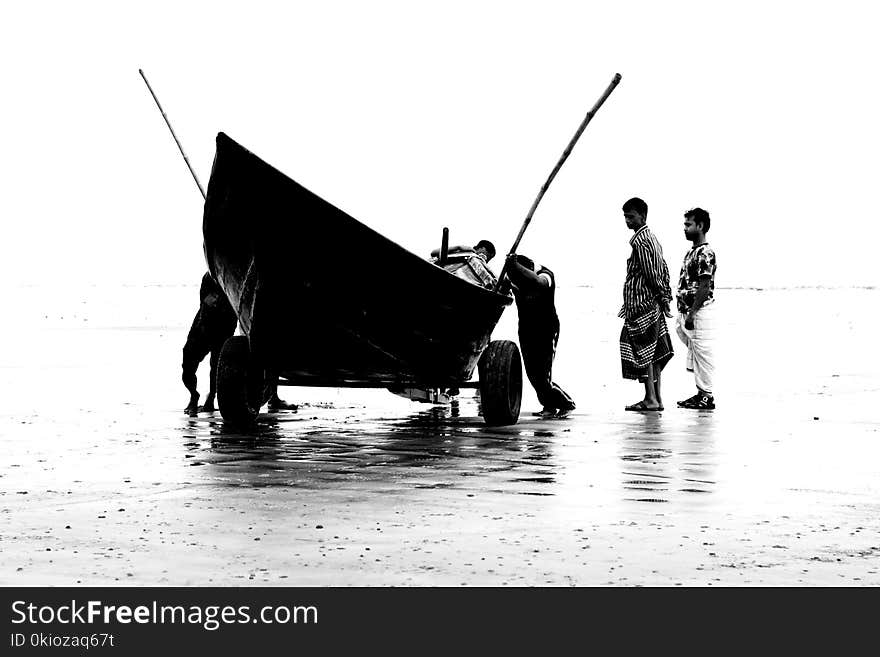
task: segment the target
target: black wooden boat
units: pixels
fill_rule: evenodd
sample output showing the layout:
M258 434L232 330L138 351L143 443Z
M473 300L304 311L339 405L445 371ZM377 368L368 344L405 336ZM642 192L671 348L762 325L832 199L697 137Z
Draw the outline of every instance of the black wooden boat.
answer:
M203 217L204 250L209 269L226 293L238 317L242 335L231 338L222 351L218 379L218 400L224 419L239 421L252 419L265 399L266 372L276 372L286 384L308 386L415 388L443 389L467 386L479 363L479 384L484 417L490 424L512 424L518 419L522 382L519 351L512 341L495 341L488 350L491 334L512 297L475 285L412 253L351 217L261 160L226 135L219 132Z

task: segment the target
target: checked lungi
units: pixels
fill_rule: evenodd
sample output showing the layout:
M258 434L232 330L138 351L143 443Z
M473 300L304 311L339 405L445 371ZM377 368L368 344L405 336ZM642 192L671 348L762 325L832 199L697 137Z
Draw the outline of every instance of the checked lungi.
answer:
M625 379L642 380L646 378L648 365L653 363L656 377L673 355L673 349L665 317L658 306L654 306L636 315L624 318L624 323L620 336L620 347L622 374Z

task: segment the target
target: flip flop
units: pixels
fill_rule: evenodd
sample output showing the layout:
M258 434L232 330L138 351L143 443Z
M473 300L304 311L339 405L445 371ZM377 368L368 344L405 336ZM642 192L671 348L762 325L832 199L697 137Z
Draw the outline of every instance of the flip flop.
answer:
M664 410L663 405L656 408L650 408L645 405L644 401L640 401L636 403L625 407L625 411L646 412L655 412Z

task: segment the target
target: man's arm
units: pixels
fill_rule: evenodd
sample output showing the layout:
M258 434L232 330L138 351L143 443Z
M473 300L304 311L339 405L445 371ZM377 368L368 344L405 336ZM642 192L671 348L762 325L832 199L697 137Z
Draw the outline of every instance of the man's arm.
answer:
M509 254L507 259L508 263L508 274L513 282L519 287L526 286L536 286L549 287L550 283L546 276L540 276L531 270L524 267L517 262L515 254Z
M699 277L694 303L685 318L685 328L689 330L694 330L694 316L700 309L708 298L710 292L711 276L707 275Z
M450 255L466 252L473 252L473 247L465 245L450 245L447 252ZM437 248L432 250L429 256L434 259L439 258L440 253L441 249Z
M668 270L662 257L649 241L636 244L635 251L636 258L645 277L649 288L665 314L669 317L669 303L672 297L668 279Z

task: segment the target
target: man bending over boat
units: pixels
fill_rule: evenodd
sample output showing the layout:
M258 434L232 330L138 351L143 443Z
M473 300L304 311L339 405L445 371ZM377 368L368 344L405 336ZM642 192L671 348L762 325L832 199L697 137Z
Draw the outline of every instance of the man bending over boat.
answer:
M545 267L536 265L529 257L510 253L508 257L508 270L519 318L518 334L523 361L527 376L535 391L543 409L533 414L545 418L566 418L576 406L573 400L562 388L552 381L552 368L559 336L560 325L555 306L555 278L553 273Z
M487 240L481 240L474 246L458 245L449 247L447 252L449 260L443 265L446 270L461 278L490 289L494 289L497 279L487 265L496 254L496 250L493 244ZM439 264L440 248L431 251L431 262Z
M237 317L225 294L207 271L203 276L200 288L200 307L195 316L183 350L182 371L182 380L190 395L190 400L184 412L193 415L199 412L215 412L217 369L221 350L226 340L234 334L237 323ZM209 392L203 406L198 406L199 394L197 390L197 370L200 363L210 352L210 375ZM271 395L268 404L269 411L291 410L296 411L298 406L286 402L277 396L277 374L270 383Z

